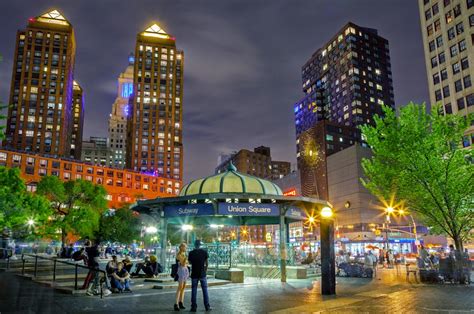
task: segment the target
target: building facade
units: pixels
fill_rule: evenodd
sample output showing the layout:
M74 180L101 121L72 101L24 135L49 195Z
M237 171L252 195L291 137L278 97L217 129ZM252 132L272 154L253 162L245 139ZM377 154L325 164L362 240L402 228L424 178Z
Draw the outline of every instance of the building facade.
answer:
M133 65L135 62L135 57L131 54L128 58L128 66L119 76L117 80L117 96L112 106L112 111L109 118L109 145L111 153L110 166L118 168L125 168L125 155L127 136L127 118L129 111L129 104L130 98L133 94Z
M474 2L470 0L418 0L421 25L430 99L431 104L441 104L441 110L446 114L458 114L464 116L474 112L474 88L471 83L474 78ZM474 144L474 123L466 133L463 142L464 148Z
M73 27L56 9L29 20L26 29L17 32L12 75L7 124L4 147L20 150L43 153L52 155L68 157L70 153L72 141L73 117L73 78L76 46Z
M73 122L71 138L71 142L70 157L79 160L81 159L82 143L83 134L84 114L84 99L83 90L81 86L75 81L73 83L73 113L72 111L73 118Z
M242 149L228 156L217 166L215 172L218 173L226 171L227 167L231 161L239 172L256 176L257 177L265 179L274 180L281 178L287 175L291 172L291 163L284 161L274 161L271 157L271 151L269 147L261 146L251 151L246 149Z
M35 191L37 184L43 176L52 175L56 176L64 181L75 180L81 179L102 185L108 193L107 197L110 208L118 208L125 203L132 203L139 199L151 199L159 197L169 197L178 195L180 182L172 179L166 179L140 173L133 171L110 168L67 159L55 158L39 154L13 151L0 149L0 166L17 167L21 169L21 176L25 181L29 191Z
M360 130L350 126L346 126L326 120L322 120L312 127L301 133L297 141L298 146L300 150L297 155L298 169L300 169L301 185L301 192L303 196L314 196L320 199L328 200L329 194L329 190L327 178L327 158L333 154L340 151L357 144L366 145L360 141Z
M156 174L162 177L182 180L183 166L182 121L183 89L183 63L184 59L183 52L176 49L175 38L168 34L155 23L137 35L133 80L134 91L130 101L131 105L128 118L126 164L128 168Z
M297 162L301 175L303 195L316 197L328 200L326 158L333 153L362 141L357 127L364 124L374 124L373 115L382 115L382 104L394 108L394 98L388 40L378 35L377 30L359 26L353 23L348 23L322 47L315 52L302 68L302 89L305 94L303 98L294 105L296 136Z
M109 166L112 162L113 155L108 143L108 139L103 137L90 137L89 141L83 141L82 144L81 157L81 161L96 165Z
M389 242L389 247L397 252L416 252L415 245L416 238L413 233L413 220L408 216L401 216L391 215L390 224L386 226L385 206L365 188L360 179L365 176L361 164L362 159L372 157L371 149L357 145L353 145L333 154L327 158L327 176L329 196L329 201L335 210L335 228L336 232L335 239L339 244L340 248L356 254L365 252L367 244L382 248ZM417 236L427 244L429 240L423 238L428 232L427 228L416 222ZM385 228L389 228L387 233Z

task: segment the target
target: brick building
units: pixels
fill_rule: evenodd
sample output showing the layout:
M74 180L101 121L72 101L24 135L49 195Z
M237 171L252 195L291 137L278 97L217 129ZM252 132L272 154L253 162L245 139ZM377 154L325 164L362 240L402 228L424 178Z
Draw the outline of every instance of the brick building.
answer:
M37 184L43 176L50 175L55 175L64 181L80 179L86 180L101 185L107 190L108 194L109 208L119 208L122 203L133 203L137 198L144 199L150 199L158 197L169 197L177 195L181 186L181 181L143 174L135 171L116 169L108 167L100 166L65 158L56 158L39 154L13 151L0 149L0 166L15 167L19 167L21 171L21 176L26 182L29 191L35 191Z

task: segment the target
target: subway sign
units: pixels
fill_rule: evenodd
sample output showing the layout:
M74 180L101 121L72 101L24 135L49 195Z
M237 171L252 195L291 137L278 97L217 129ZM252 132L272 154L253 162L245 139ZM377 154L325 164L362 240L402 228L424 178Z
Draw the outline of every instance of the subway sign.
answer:
M201 203L199 204L172 205L166 206L164 208L164 217L176 217L197 216L210 216L215 214L212 204L208 203Z
M280 214L279 206L276 204L249 203L248 203L218 203L218 214L224 215L247 216L279 216Z

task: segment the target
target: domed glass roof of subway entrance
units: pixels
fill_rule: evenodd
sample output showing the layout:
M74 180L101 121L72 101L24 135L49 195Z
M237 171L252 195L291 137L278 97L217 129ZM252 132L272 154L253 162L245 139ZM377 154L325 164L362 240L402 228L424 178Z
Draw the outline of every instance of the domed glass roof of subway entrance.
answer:
M283 195L282 190L275 184L270 181L258 178L250 175L239 173L234 165L230 162L228 167L225 172L199 179L193 181L183 187L180 193L180 196L186 196L202 194L221 193L241 193L271 195Z

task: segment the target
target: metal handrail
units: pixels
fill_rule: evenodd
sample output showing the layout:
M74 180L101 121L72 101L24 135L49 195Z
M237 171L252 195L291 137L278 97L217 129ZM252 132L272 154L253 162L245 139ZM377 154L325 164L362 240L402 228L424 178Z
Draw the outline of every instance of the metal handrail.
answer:
M88 269L90 271L95 271L103 274L104 281L108 280L107 279L106 271L96 268L83 265L80 265L76 263L65 261L58 260L55 258L40 256L35 254L23 253L22 258L23 265L22 266L22 275L24 275L25 262L26 262L25 256L34 257L35 259L35 264L34 275L36 278L37 272L37 263L38 259L48 260L53 262L53 282L56 282L56 277L57 263L73 266L75 267L75 282L74 289L77 290L78 286L78 268ZM100 283L100 295L103 299L103 289Z
M6 259L7 262L6 269L9 269L10 263L10 258L13 254L13 249L9 248L0 248L0 251L2 251L2 255L1 256ZM6 256L5 254L6 251Z

